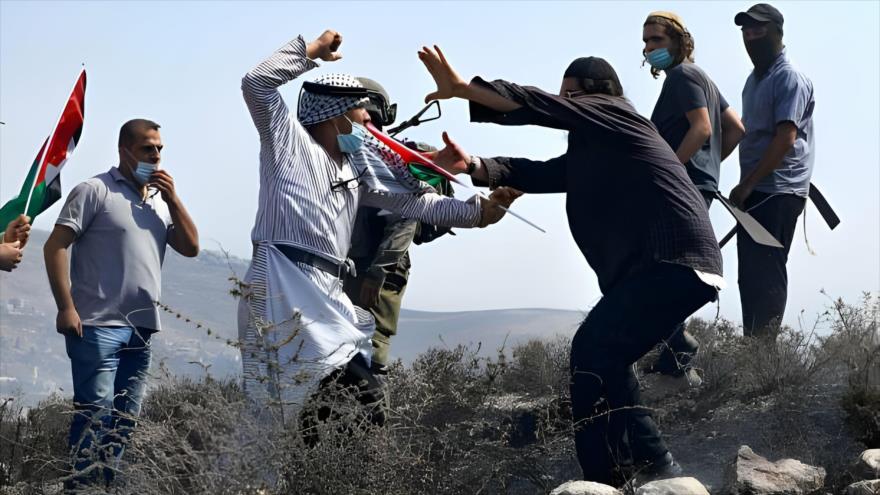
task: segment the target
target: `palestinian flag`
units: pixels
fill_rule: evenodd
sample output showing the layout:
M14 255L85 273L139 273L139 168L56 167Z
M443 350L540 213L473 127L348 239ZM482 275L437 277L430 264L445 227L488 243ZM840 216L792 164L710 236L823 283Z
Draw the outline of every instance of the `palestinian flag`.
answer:
M84 120L84 103L86 83L86 73L84 68L78 78L54 131L44 142L28 173L19 195L6 203L0 210L0 232L11 221L27 210L26 214L33 220L38 214L46 210L61 197L60 171L72 154L81 136Z

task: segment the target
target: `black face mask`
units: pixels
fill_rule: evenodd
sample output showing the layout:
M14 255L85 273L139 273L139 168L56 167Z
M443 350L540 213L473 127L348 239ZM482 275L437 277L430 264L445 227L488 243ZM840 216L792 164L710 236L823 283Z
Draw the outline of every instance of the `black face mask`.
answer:
M756 69L760 72L766 71L775 59L778 54L776 41L768 34L760 38L745 41L745 48Z

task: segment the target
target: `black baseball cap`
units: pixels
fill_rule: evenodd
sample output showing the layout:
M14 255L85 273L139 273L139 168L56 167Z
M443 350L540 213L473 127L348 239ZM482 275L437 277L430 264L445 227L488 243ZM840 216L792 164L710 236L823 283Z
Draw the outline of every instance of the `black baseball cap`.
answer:
M750 21L764 23L771 22L781 28L783 25L784 19L782 13L774 7L768 4L760 3L751 7L745 12L740 12L735 16L734 21L737 26L742 26Z

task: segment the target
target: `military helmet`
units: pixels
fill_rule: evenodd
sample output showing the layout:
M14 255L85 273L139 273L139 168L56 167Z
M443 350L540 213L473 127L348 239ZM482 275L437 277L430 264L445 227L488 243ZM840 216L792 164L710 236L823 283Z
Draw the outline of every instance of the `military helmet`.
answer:
M364 106L370 114L371 119L377 127L381 127L390 125L396 120L397 103L391 104L389 95L382 85L371 79L364 77L356 77L366 90L370 101Z

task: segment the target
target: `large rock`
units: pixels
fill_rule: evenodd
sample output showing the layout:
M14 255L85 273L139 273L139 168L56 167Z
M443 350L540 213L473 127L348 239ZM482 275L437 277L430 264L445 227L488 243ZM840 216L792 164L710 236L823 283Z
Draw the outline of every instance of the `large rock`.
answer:
M875 495L880 494L880 479L861 481L848 486L845 492L845 495Z
M871 480L880 478L880 449L870 449L862 452L855 466L855 473L858 478L862 480Z
M643 485L636 491L636 495L709 495L708 491L697 479L690 477L681 477L661 480L650 482Z
M550 492L550 495L622 495L620 491L610 486L598 483L586 481L568 481Z
M725 488L723 492L732 495L803 495L815 493L823 488L826 474L824 468L811 466L792 459L785 459L775 462L771 462L755 453L747 446L741 446L733 463L729 466L726 476Z

